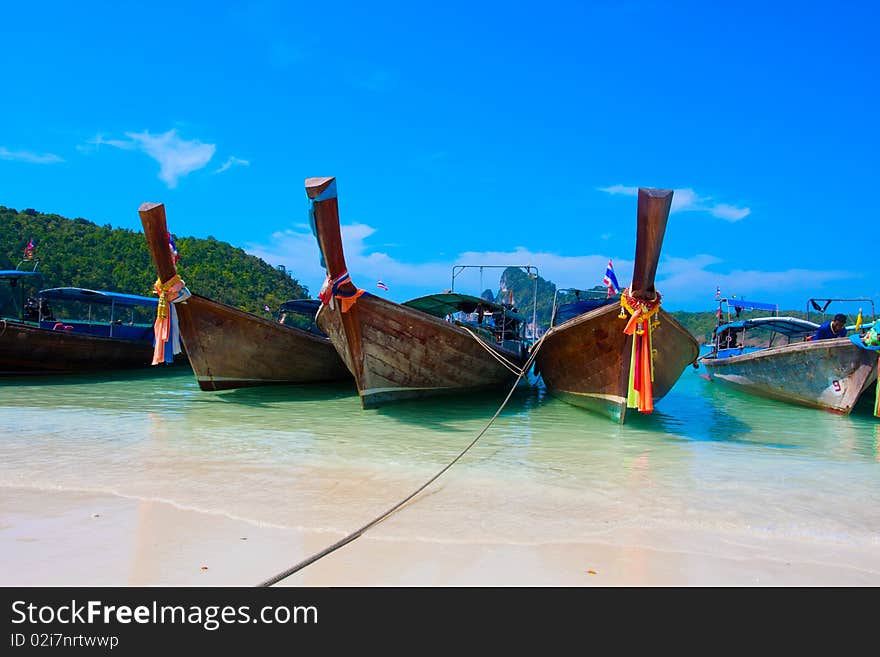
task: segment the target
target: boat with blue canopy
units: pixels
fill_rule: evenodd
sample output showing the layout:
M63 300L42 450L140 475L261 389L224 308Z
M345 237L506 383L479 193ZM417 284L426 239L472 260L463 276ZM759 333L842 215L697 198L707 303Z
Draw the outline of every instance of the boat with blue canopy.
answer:
M871 320L863 324L861 309L856 323L848 327L855 335L839 338L815 339L820 324L802 318L778 315L778 305L725 298L720 300L716 316L719 321L713 333L711 352L700 358L710 380L725 384L750 394L825 410L839 414L849 414L863 394L868 391L877 378L877 351L864 343L860 332L873 325L873 304L870 299L858 299L871 306ZM745 318L742 313L749 310L771 311L777 314ZM813 308L824 313L830 304Z
M9 270L0 271L0 282L5 283L0 302L0 374L11 375L39 373L77 373L149 367L154 342L152 318L157 304L157 299L128 294L74 287L35 289L42 280L35 263L33 271Z

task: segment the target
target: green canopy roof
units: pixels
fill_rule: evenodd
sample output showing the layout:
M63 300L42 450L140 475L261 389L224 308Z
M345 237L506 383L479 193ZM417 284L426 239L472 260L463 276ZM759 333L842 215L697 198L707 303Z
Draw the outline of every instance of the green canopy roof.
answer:
M403 303L403 305L416 309L436 317L443 318L450 314L458 312L474 313L479 305L485 310L495 313L505 312L507 316L522 320L522 317L501 305L475 296L457 293L440 293L421 297Z

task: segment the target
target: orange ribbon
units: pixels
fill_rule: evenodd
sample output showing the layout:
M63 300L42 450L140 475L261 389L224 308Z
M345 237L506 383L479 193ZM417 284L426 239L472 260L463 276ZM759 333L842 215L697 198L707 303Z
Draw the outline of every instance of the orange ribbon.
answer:
M625 335L633 335L630 369L627 394L627 407L636 408L643 413L653 412L653 379L654 381L652 331L659 323L651 318L660 311L661 296L658 292L652 300L639 299L629 295L629 289L625 289L621 295L621 309L620 318L627 319L627 311L630 316L624 330Z

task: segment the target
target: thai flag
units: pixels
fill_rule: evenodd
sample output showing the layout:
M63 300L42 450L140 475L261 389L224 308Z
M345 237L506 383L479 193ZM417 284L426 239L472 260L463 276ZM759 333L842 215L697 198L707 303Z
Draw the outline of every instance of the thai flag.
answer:
M24 254L26 259L33 259L34 255L34 243L33 238L31 238L26 246Z
M387 286L382 280L378 280L377 282L377 286L378 288L383 290L388 291L389 288Z
M609 260L603 280L603 283L608 287L609 295L618 293L620 290L619 284L616 278L611 260Z
M720 286L717 286L716 288L715 299L717 300L719 299L721 295L720 290Z
M169 246L172 256L172 260L174 265L178 264L179 256L178 251L174 240L172 236L169 231L168 236Z

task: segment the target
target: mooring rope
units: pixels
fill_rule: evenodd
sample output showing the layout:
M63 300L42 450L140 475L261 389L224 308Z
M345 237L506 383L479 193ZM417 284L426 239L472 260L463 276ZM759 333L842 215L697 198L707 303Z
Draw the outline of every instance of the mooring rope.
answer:
M519 375L520 369L516 365L494 350L481 338L467 327L463 326L459 326L471 334L478 343L504 366L514 374Z
M506 397L493 416L477 435L456 457L421 486L405 498L357 530L335 543L284 571L258 584L257 587L268 587L282 580L353 541L400 509L446 472L470 450L493 424L507 404L520 381L530 368L544 340L543 335L535 344L528 359L522 369L517 370L518 375Z

